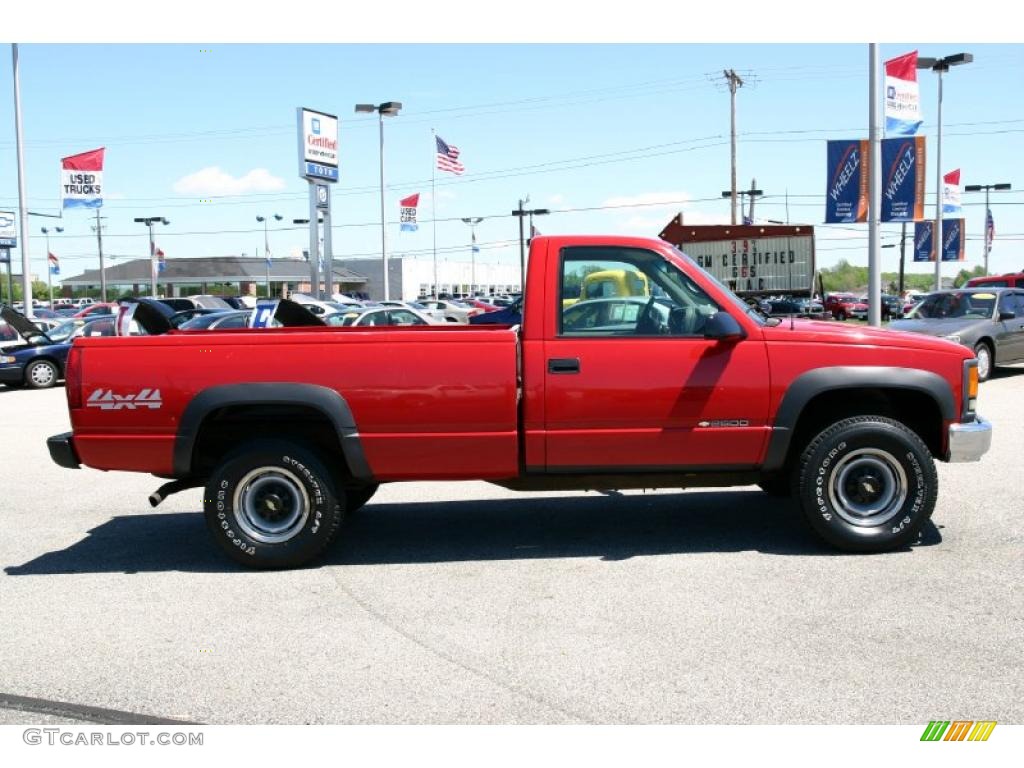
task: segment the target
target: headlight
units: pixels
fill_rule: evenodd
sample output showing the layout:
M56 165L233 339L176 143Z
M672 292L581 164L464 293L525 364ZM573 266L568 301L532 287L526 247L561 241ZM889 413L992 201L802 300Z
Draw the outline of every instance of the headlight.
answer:
M16 358L12 356L0 356L0 364L7 364L16 362Z
M952 334L946 335L940 337L949 340L955 343L961 343L961 338L959 334Z

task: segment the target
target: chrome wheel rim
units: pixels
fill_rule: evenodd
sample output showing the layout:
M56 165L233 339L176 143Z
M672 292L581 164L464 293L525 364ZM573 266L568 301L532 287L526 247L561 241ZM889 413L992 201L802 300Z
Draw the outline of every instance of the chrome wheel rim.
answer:
M288 541L301 531L309 517L310 503L308 493L298 477L288 470L277 467L261 467L250 472L237 484L234 496L234 507L239 528L252 539L266 544L278 544Z
M45 363L34 366L30 372L30 377L33 384L37 386L43 387L51 385L55 377L55 370L48 364Z
M829 496L832 507L843 520L857 526L869 527L883 524L898 514L907 498L907 478L905 470L892 454L876 448L864 448L849 453L838 462L831 474L829 486Z
M976 351L976 355L978 362L978 374L980 379L986 379L989 375L991 364L991 354L986 346L980 346Z

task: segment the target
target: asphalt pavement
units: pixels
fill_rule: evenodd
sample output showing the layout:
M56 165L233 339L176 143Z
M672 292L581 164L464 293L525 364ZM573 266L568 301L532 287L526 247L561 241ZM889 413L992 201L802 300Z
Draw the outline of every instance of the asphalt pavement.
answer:
M919 543L902 552L871 556L838 554L818 543L797 510L754 489L517 494L483 483L422 483L387 486L347 524L327 557L300 571L252 573L228 561L208 538L201 512L201 490L182 492L153 511L145 499L162 481L145 475L61 469L49 460L45 437L69 429L63 391L0 391L0 724L97 721L96 708L149 717L208 723L814 723L919 724L938 718L1024 723L1024 540L1019 470L1024 452L1024 368L1000 372L982 387L979 410L995 424L993 448L980 464L939 465L939 506Z

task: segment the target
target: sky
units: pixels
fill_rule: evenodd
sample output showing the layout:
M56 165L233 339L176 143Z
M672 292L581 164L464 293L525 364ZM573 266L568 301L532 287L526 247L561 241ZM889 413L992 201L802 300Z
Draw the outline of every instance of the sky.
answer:
M114 264L148 254L147 231L132 218L164 215L171 223L156 229L157 245L171 258L263 253L264 233L255 216L284 216L268 234L274 256L296 255L308 241L307 229L290 222L308 215L306 184L298 175L295 108L303 106L339 115L341 168L332 196L334 257L380 255L378 117L354 114L355 103L401 101L401 114L384 120L388 252L408 258L432 259L434 206L438 258L469 260L469 229L461 217L485 217L476 229L482 260L518 263L518 221L510 215L521 197L552 212L534 222L542 234L627 234L653 237L680 210L688 223L728 223L729 201L720 196L730 183L729 96L721 72L731 67L745 80L737 95L738 186L763 189L754 217L784 221L788 221L815 225L819 267L844 259L867 265L867 225L824 225L826 139L868 138L868 46L864 44L216 44L24 44L19 47L27 196L31 212L59 214L59 158L105 146L104 250ZM943 171L961 168L964 184L1013 183L1014 191L992 194L996 234L989 270L997 273L1024 269L1024 45L916 42L881 44L882 60L916 49L925 57L970 50L975 61L944 76ZM64 234L49 236L66 278L98 265L93 211L71 210L62 220L30 217L32 271L45 275L43 226L64 226ZM18 207L12 77L7 44L0 69L0 210ZM968 268L981 263L984 194L964 194ZM461 151L464 175L436 172L436 199L431 197L433 130ZM933 149L937 95L935 74L920 74L925 136ZM398 199L420 192L419 232L398 233ZM934 212L935 168L929 164L926 215ZM884 271L897 269L898 247L882 250ZM882 225L883 245L898 242L900 225ZM933 266L908 263L908 271L932 272Z

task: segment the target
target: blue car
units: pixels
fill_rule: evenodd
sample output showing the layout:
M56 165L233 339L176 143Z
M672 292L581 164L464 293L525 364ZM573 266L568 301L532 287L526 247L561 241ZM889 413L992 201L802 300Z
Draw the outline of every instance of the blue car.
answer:
M522 297L515 300L512 304L502 309L474 316L469 319L469 324L486 324L519 325L522 321Z
M0 382L9 388L22 388L42 389L55 386L63 377L66 360L74 339L80 336L96 335L107 336L114 335L114 317L109 315L68 320L46 334L24 316L6 305L0 308L0 318L21 335L23 342L0 348Z

